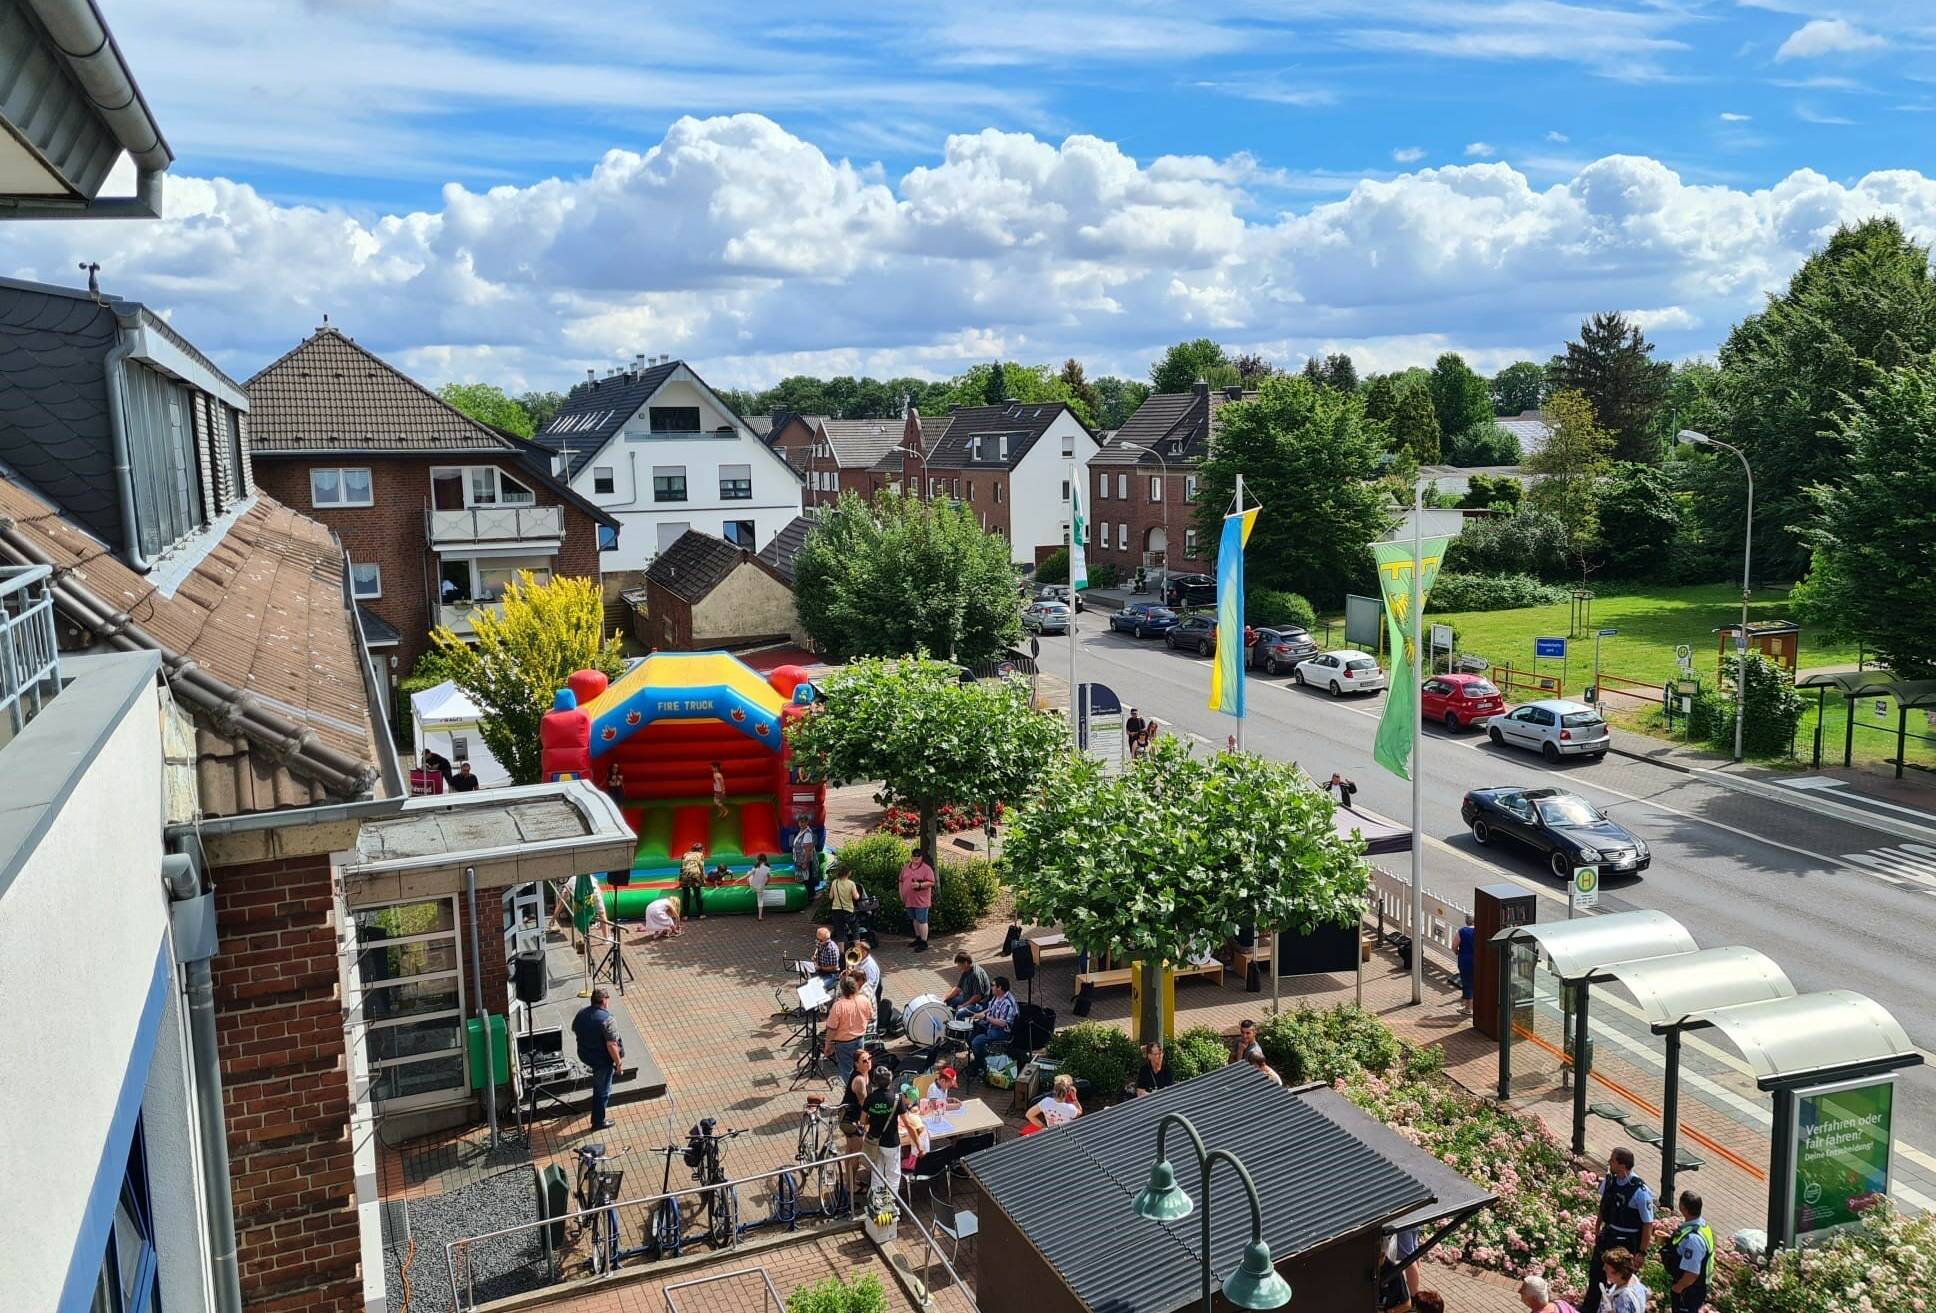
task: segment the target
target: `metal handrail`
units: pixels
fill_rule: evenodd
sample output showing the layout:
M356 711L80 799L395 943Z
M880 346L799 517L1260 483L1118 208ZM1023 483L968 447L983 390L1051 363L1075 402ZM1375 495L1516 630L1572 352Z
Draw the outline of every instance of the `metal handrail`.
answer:
M747 1276L757 1276L763 1284L765 1294L768 1298L763 1302L763 1313L765 1309L784 1310L784 1303L764 1268L748 1268L725 1273L712 1274L688 1281L664 1286L662 1293L667 1313L678 1313L673 1293L696 1287Z
M59 688L59 647L54 621L54 600L51 588L52 567L42 564L0 567L0 710L4 710L7 731L16 736Z

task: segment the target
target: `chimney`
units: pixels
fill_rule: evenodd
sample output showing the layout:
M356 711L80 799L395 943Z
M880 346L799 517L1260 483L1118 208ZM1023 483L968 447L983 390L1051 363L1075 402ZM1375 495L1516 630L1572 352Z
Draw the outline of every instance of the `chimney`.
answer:
M1245 390L1242 384L1224 386L1223 393L1226 400L1237 401L1242 399Z
M1207 400L1210 393L1210 386L1204 378L1199 378L1192 384L1192 391L1195 397L1201 400Z
M644 371L646 356L642 353L636 353L633 359L632 374L635 379Z

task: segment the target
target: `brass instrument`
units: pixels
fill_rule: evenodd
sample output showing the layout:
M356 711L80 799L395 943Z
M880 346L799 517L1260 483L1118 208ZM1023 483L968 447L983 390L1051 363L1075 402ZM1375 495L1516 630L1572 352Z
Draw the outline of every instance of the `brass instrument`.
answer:
M843 959L845 967L850 970L856 968L862 960L864 955L862 950L857 946L848 948L845 952Z

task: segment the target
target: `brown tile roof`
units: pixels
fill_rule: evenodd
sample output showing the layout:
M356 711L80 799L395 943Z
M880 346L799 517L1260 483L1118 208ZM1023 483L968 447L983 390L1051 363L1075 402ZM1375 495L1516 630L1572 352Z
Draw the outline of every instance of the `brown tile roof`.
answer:
M655 557L645 572L646 581L661 587L687 603L701 602L742 563L756 560L753 553L711 535L689 529Z
M282 451L382 452L512 450L517 445L491 428L465 416L412 379L327 324L249 380L251 446L258 454Z
M1205 397L1193 391L1150 395L1102 446L1091 465L1131 466L1146 465L1154 468L1165 462L1171 467L1194 466L1206 457L1216 429L1216 412L1231 400L1255 400L1256 391L1244 391L1240 397L1231 397L1222 389L1210 389ZM1152 448L1161 458L1151 455Z
M289 725L297 734L266 734L257 719L241 720L194 703L180 686L185 666L170 672L179 697L196 715L201 810L210 817L342 799L372 788L377 775L377 737L344 590L342 552L327 528L260 493L169 594L112 556L102 544L55 513L44 501L0 479L0 527L56 568L56 582L94 599L213 680L245 694L246 715ZM62 617L112 646L144 645L83 614L63 600ZM362 789L347 789L327 758L361 763ZM0 543L0 556L21 562L30 558L11 544Z

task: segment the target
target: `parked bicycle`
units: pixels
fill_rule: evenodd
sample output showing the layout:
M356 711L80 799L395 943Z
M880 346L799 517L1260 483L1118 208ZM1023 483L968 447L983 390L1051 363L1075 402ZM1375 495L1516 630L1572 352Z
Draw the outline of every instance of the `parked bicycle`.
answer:
M705 1118L689 1131L683 1157L701 1188L701 1206L706 1212L706 1237L715 1249L725 1248L733 1244L740 1230L737 1193L724 1170L722 1160L722 1147L725 1142L746 1133L742 1130L719 1131L713 1118Z
M573 1153L577 1160L577 1171L573 1194L581 1213L581 1234L588 1235L591 1267L596 1275L616 1269L624 1252L620 1243L617 1204L625 1171L609 1165L610 1156L602 1143L575 1146Z
M651 1259L679 1257L683 1245L684 1217L676 1196L670 1190L670 1168L675 1157L682 1157L686 1151L681 1145L670 1145L653 1151L664 1158L660 1201L654 1207L647 1221L645 1251Z
M801 1115L795 1159L800 1166L797 1185L790 1178L781 1178L788 1193L794 1197L794 1216L845 1217L851 1209L851 1197L843 1167L831 1165L843 1154L844 1146L836 1109L828 1106L823 1095L809 1095Z

